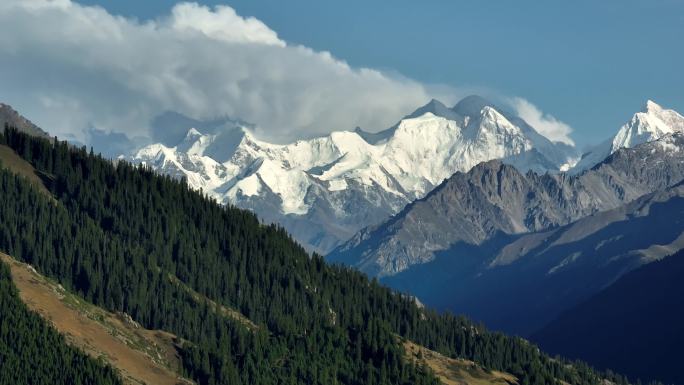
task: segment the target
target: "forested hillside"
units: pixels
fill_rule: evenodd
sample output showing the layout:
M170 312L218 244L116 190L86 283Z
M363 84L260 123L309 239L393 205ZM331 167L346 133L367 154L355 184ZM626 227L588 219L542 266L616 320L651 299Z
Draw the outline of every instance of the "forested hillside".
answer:
M411 298L390 290L348 268L326 265L321 255L310 256L279 227L262 225L252 213L222 206L178 181L120 161L115 165L83 149L75 150L63 142L34 138L7 128L0 140L33 165L55 199L39 191L23 177L0 170L0 248L61 282L67 289L106 309L128 313L146 328L168 330L181 338L183 373L201 384L437 384L430 371L405 360L401 337L451 357L470 359L487 368L515 374L521 384L551 384L560 380L573 384L599 384L602 377L583 364L551 359L525 340L490 332L461 317L440 314L419 308ZM213 302L241 313L258 326L254 328L214 306ZM212 301L198 300L199 295Z
M62 336L52 328L38 315L29 311L19 297L16 289L11 280L9 268L0 260L0 385L30 384L37 385L87 385L91 384L106 385L122 384L119 378L113 370L76 349L68 346Z

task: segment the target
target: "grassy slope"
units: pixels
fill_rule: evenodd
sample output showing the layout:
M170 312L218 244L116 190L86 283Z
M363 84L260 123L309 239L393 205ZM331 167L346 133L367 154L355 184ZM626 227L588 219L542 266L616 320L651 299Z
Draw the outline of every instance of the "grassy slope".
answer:
M40 275L31 267L17 261L5 254L0 254L0 258L10 266L14 283L19 290L21 299L32 310L51 322L54 327L67 338L70 343L96 358L102 357L120 371L126 382L133 384L169 384L173 385L191 382L178 377L174 370L180 367L179 357L174 346L175 336L162 331L153 331L140 328L123 315L112 314L90 304L67 292L59 285ZM7 146L0 145L0 161L3 167L25 178L41 192L51 195L34 168Z
M517 378L509 374L496 371L487 371L472 361L448 358L438 353L418 345L410 341L405 341L403 345L406 352L407 359L411 360L420 365L421 364L430 368L445 385L476 385L499 384L518 384Z
M102 358L118 369L126 382L132 384L155 384L166 385L187 384L192 383L179 377L174 370L179 367L178 356L175 347L175 336L162 331L146 330L127 320L125 315L109 313L82 300L71 294L64 291L61 286L41 276L30 266L19 262L4 254L0 254L0 258L10 266L14 283L19 290L20 298L32 310L51 322L52 326L66 337L68 342L96 358Z

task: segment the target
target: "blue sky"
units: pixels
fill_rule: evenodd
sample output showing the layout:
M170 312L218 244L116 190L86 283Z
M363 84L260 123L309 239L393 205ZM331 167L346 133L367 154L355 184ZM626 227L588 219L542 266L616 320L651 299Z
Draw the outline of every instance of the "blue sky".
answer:
M243 16L255 16L277 32L284 40L327 51L353 65L391 70L423 82L444 84L489 93L521 96L573 127L578 144L598 141L613 132L650 98L667 107L684 112L684 0L484 1L480 0L452 1L443 0L419 1L404 0L386 1L351 0L342 2L303 0L245 0L241 1L203 1L202 4L228 4ZM166 0L115 0L89 0L82 3L98 4L115 13L146 19L166 14L175 2Z
M386 128L434 96L450 104L466 94L476 93L510 105L520 113L523 104L541 132L562 139L572 126L572 137L580 147L608 138L650 99L684 113L684 41L684 0L520 1L489 0L361 1L265 0L203 1L199 4L182 4L169 0L59 0L3 0L0 4L0 35L12 38L0 40L0 98L55 134L87 140L88 129L123 132L131 136L150 134L152 118L167 109L200 118L230 115L257 124L260 137L280 142L360 126L371 131Z

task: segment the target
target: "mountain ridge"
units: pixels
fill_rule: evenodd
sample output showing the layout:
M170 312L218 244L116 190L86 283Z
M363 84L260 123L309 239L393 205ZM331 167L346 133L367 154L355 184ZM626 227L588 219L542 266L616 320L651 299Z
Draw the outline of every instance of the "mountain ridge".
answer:
M329 259L357 266L371 275L385 276L395 274L413 265L432 261L435 252L446 250L452 245L459 242L478 245L500 232L511 234L541 231L550 227L566 224L596 212L611 209L643 195L668 186L684 178L684 171L680 165L684 157L684 151L672 149L684 149L684 134L673 134L634 149L621 149L592 169L578 175L521 173L514 168L499 161L484 162L465 173L457 173L424 198L413 203L383 225L363 230L329 255ZM639 162L654 166L634 168L634 164Z
M238 129L239 134L218 152L209 153L199 142L230 136L224 132L217 134L195 130L196 144L184 145L182 141L171 148L160 143L144 147L131 158L134 162L143 163L160 172L186 178L193 187L200 188L222 202L253 210L266 221L281 223L301 242L314 250L326 252L364 227L376 224L398 211L410 202L423 196L456 171L469 169L480 161L499 158L522 169L557 172L571 159L572 148L556 145L538 133L521 119L499 111L490 103L479 97L469 97L451 109L434 99L385 131L370 133L360 130L334 132L327 136L278 145L256 139L245 126Z

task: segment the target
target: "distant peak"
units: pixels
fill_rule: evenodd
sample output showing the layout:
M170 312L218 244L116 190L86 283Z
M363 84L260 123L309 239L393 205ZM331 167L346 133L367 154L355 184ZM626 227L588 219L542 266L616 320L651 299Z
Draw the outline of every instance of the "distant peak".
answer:
M452 110L461 115L466 116L475 116L479 115L484 108L488 107L496 109L494 104L488 100L480 96L476 95L471 95L464 98L455 105Z
M491 160L485 161L478 164L468 171L467 174L474 175L478 175L496 173L502 172L507 174L511 174L523 175L515 166L505 163L502 159L493 159Z
M644 107L642 112L648 113L650 112L654 112L656 113L662 111L663 109L660 105L649 99L646 103Z
M489 105L486 105L482 107L480 113L487 114L492 114L501 115L495 108Z
M446 108L446 107L443 103L436 99L432 98L425 106L426 107L431 106L429 107L438 108Z
M442 110L448 110L448 109L443 103L438 100L433 98L427 103L416 110L416 112L419 111L430 112L434 113L439 111Z
M458 119L458 115L456 114L444 104L438 100L433 98L426 104L416 110L405 118L414 118L419 117L429 112L436 116L437 116L452 120Z
M194 127L189 129L186 135L186 138L201 136L203 135L202 133L195 128Z

